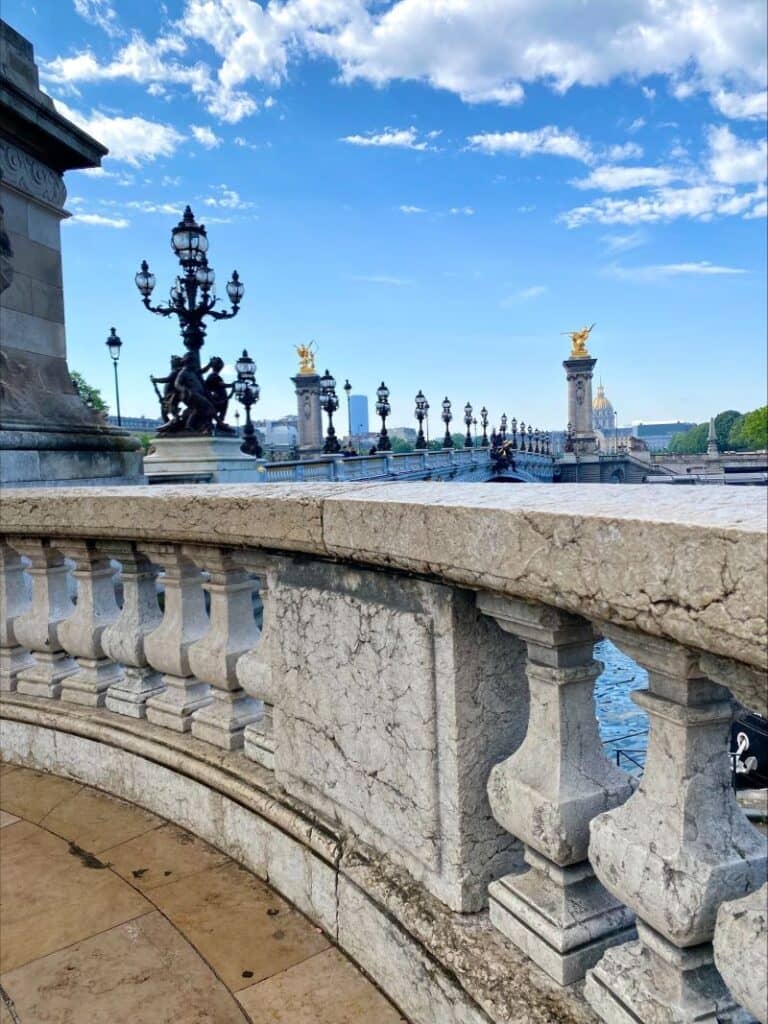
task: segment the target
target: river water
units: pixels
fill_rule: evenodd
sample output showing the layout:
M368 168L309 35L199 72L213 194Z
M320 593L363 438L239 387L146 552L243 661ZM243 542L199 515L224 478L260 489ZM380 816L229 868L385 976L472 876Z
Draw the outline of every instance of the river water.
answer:
M607 640L603 640L595 645L595 658L603 663L604 669L597 681L595 691L596 710L601 736L606 754L611 761L618 764L624 770L636 775L641 773L645 762L648 726L648 715L631 701L630 694L634 690L647 688L648 677L646 672Z

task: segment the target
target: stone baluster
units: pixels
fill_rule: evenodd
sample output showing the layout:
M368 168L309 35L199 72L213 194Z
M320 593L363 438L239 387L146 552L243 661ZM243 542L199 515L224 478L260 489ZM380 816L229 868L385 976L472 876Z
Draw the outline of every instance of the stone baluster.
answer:
M765 880L766 840L749 823L737 804L731 781L728 755L733 706L728 690L702 674L696 655L677 644L608 626L604 633L649 672L649 689L632 695L633 700L648 712L650 725L645 773L638 789L624 806L599 816L591 824L590 859L604 886L636 912L639 941L608 951L596 968L588 974L585 995L604 1021L631 1021L659 1024L739 1020L743 1018L716 969L711 946L719 904L754 891Z
M32 656L17 640L14 630L14 620L24 612L29 605L29 599L25 582L23 561L20 555L6 543L0 541L0 597L2 601L0 612L0 691L15 691L18 673L34 664Z
M762 1024L768 1024L768 882L760 889L741 899L722 904L717 915L713 945L715 964L734 998Z
M273 690L272 651L273 631L275 627L274 619L273 597L277 576L276 569L248 564L259 576L259 594L262 604L262 627L258 642L237 663L237 677L243 687L261 706L261 715L244 729L244 752L247 757L270 770L274 770L275 742L273 727L273 708L276 695Z
M202 587L203 575L195 564L176 545L142 544L140 548L153 562L164 567L164 612L161 624L146 636L144 643L145 656L152 667L162 674L163 691L149 698L146 703L148 721L181 732L190 731L193 713L212 702L209 685L195 678L189 663L189 648L207 632L209 624Z
M189 666L198 679L211 684L213 702L193 714L192 735L227 750L243 747L245 728L262 714L262 704L248 696L238 681L236 667L241 656L256 645L259 635L253 612L253 594L256 584L242 567L234 562L229 552L212 548L185 547L185 552L209 573L209 579L203 586L210 598L210 626L204 637L189 648Z
M526 738L513 755L493 768L487 787L494 819L524 843L528 871L503 877L489 885L490 921L562 986L579 980L609 946L634 937L632 914L599 884L587 859L590 820L598 813L625 801L633 789L628 776L609 764L603 753L594 708L593 689L599 668L593 657L594 636L590 622L548 606L481 593L476 600L481 611L493 617L502 629L526 641L528 656L526 671L530 690L530 712Z
M146 702L150 697L160 694L165 687L160 674L149 665L145 650L145 637L159 627L163 616L158 604L156 581L158 572L149 559L130 542L113 542L103 548L120 561L123 592L123 603L119 617L106 628L102 636L102 645L106 654L121 666L120 674L107 690L106 707L112 712L141 719L146 716Z
M14 541L14 548L30 560L27 570L32 578L32 598L28 607L14 622L13 629L17 641L33 654L33 662L17 674L17 692L37 697L58 698L61 693L62 681L68 676L78 671L78 666L63 648L59 638L60 626L74 610L67 588L68 567L61 552L42 539L31 539L22 541Z
M100 639L107 626L117 618L119 611L115 598L114 571L109 560L95 543L87 541L68 541L62 544L62 552L76 563L73 575L77 583L77 598L74 611L59 627L59 640L66 651L76 659L80 671L66 677L62 684L61 699L69 702L98 707L104 705L107 688L120 677L121 669L105 653Z

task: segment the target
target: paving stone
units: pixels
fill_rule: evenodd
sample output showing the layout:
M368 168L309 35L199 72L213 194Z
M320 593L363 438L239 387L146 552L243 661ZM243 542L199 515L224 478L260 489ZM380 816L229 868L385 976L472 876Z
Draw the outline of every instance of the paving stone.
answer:
M143 892L176 882L199 872L208 870L229 861L227 856L188 832L173 825L168 824L104 851L103 856L113 870Z
M53 775L22 768L18 768L0 777L0 806L3 810L21 817L30 822L39 823L46 814L63 801L77 793L82 787L79 783Z
M154 911L4 974L1 982L13 1000L20 1020L47 1024L177 1024L247 1024L247 1020L234 998L195 951L158 912Z
M330 948L296 966L239 992L237 997L249 1015L253 1024L374 1024L399 1024L406 1020L371 983L336 948Z
M2 831L2 857L0 861L0 933L3 941L0 947L0 971L7 971L144 913L152 908L143 897L89 854L29 822L24 821Z
M236 864L230 862L224 865L151 891L153 902L201 953L230 988L236 991L286 969L329 947L328 938L264 884Z
M43 827L89 851L98 853L118 844L134 838L162 825L162 819L130 803L89 788L84 788L74 796L63 801L50 811L41 822Z
M22 819L3 810L0 810L0 829L15 823Z

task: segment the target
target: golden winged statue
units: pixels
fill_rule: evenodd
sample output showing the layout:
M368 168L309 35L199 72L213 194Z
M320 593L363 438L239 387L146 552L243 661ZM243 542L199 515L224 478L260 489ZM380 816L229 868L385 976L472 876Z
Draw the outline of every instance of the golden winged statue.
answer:
M299 358L299 374L308 375L316 373L315 364L315 354L316 344L314 341L310 341L309 345L299 345L294 347Z
M584 326L581 330L562 332L570 337L572 342L572 349L570 354L570 358L589 358L589 354L586 347L587 340L596 324L594 323L589 327Z

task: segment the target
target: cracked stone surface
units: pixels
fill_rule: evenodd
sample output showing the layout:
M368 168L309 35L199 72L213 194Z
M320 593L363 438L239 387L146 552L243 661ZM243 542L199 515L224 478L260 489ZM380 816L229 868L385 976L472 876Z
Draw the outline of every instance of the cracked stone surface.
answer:
M760 889L746 897L722 905L718 913L714 941L715 963L735 999L763 1024L768 1023L768 883Z
M487 882L517 865L519 845L492 817L484 786L490 766L512 751L521 741L528 713L522 645L475 611L471 595L442 586L325 565L286 562L270 592L279 629L274 636L273 691L262 694L274 706L276 778L290 791L395 857L454 909L476 910L485 905Z
M231 544L334 556L360 563L438 575L447 581L528 598L660 636L757 667L766 665L766 521L768 494L761 488L670 488L663 491L640 485L610 488L587 485L518 485L506 488L467 484L451 489L440 483L388 484L281 484L104 488L98 493L74 488L6 490L3 500L3 528L9 535L119 538Z

